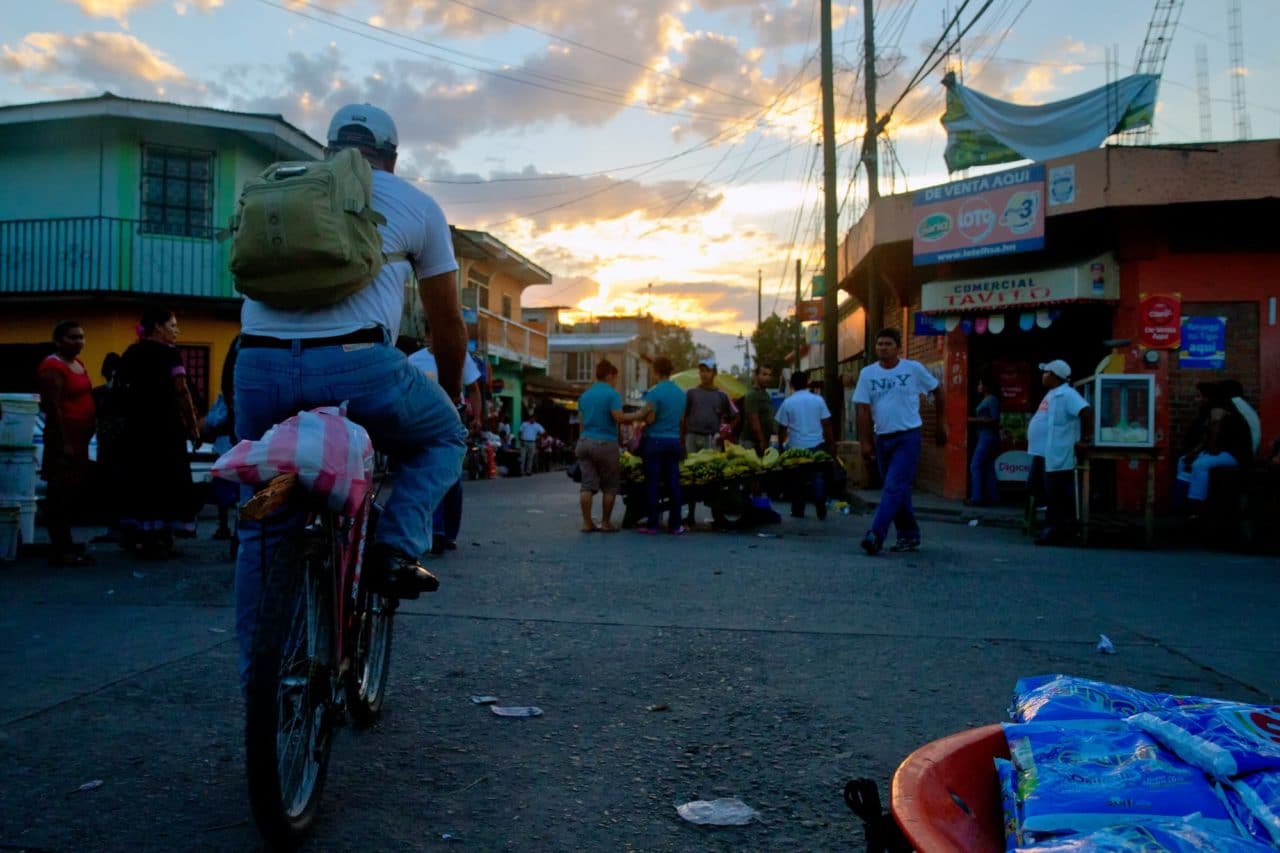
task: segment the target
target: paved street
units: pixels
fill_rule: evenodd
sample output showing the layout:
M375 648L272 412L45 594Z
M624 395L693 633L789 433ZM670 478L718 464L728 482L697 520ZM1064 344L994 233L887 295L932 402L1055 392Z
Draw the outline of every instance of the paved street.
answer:
M442 591L403 608L396 623L391 696L383 722L370 733L344 732L338 739L312 850L399 850L453 846L479 850L819 850L860 848L861 827L839 798L844 781L858 775L888 781L898 762L917 745L959 729L1002 719L1013 682L1019 676L1061 671L1153 689L1258 701L1280 699L1279 573L1274 559L1192 551L1036 550L1013 528L926 521L923 552L867 559L855 545L867 519L837 515L771 527L781 538L699 531L682 538L577 533L575 488L562 474L468 484L461 549L437 562ZM96 568L51 570L32 558L0 570L0 850L257 850L243 779L231 604L231 570L222 544L201 540L181 562L130 564L111 545L95 545ZM761 820L743 828L705 829L682 822L675 804L736 795L761 812ZM538 719L503 720L467 700L474 693L544 709ZM1093 649L1100 632L1112 638L1118 654L1103 657ZM102 787L82 793L76 787L98 778Z

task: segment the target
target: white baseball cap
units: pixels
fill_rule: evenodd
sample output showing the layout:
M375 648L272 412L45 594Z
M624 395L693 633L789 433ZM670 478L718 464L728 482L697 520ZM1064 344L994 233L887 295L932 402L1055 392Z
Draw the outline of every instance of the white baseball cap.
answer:
M398 133L394 122L390 116L381 109L368 104L349 104L339 109L334 115L329 125L327 140L330 144L339 142L339 132L348 127L361 127L367 130L373 135L375 148L394 149L398 146Z
M703 359L699 362L699 366L708 368L716 371L717 367L716 359L709 357Z
M1042 371L1050 373L1065 381L1071 378L1071 369L1067 362L1061 359L1057 359L1046 363L1041 363L1039 366Z

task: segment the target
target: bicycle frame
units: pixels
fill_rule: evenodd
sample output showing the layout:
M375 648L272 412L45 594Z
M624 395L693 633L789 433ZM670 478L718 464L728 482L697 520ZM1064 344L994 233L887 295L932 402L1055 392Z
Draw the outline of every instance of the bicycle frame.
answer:
M336 661L338 676L344 676L354 660L354 645L357 632L355 623L365 550L373 504L373 494L371 490L355 514L351 517L334 514L330 510L320 514L320 521L327 515L332 537L334 576L334 614L335 645L341 657Z
M335 674L344 676L353 662L358 598L361 588L363 560L373 514L375 489L371 489L354 515L346 516L324 507L308 507L302 529L328 531L331 560L334 568L332 583L335 650ZM283 475L274 479L242 508L241 515L261 520L292 501L310 502L311 498L296 475Z

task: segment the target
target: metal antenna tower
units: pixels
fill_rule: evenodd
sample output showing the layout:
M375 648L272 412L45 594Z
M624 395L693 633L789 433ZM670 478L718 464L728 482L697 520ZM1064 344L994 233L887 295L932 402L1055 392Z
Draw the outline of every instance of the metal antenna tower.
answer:
M1243 32L1241 4L1240 0L1228 0L1229 46L1229 56L1231 67L1231 88L1233 115L1236 137L1241 140L1248 140L1250 131L1249 121L1246 109L1245 90L1245 80L1246 70L1243 57Z
M1183 6L1183 0L1156 0L1145 40L1138 53L1135 65L1135 73L1161 76ZM1121 138L1128 144L1148 144L1151 140L1154 130L1150 126L1121 133Z
M1195 48L1197 92L1199 107L1200 133L1203 141L1210 141L1213 134L1207 45L1201 42L1196 44Z

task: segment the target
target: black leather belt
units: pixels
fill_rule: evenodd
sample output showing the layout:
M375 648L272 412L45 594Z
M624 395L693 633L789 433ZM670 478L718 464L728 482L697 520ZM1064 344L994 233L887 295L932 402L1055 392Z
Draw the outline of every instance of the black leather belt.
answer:
M921 428L914 428L887 433L877 435L876 437L882 439L887 439L894 438L918 431Z
M296 339L301 349L368 343L384 343L385 337L382 327L369 327L345 335L316 338L304 338ZM242 348L258 348L293 349L294 340L247 334L242 334L238 345Z

